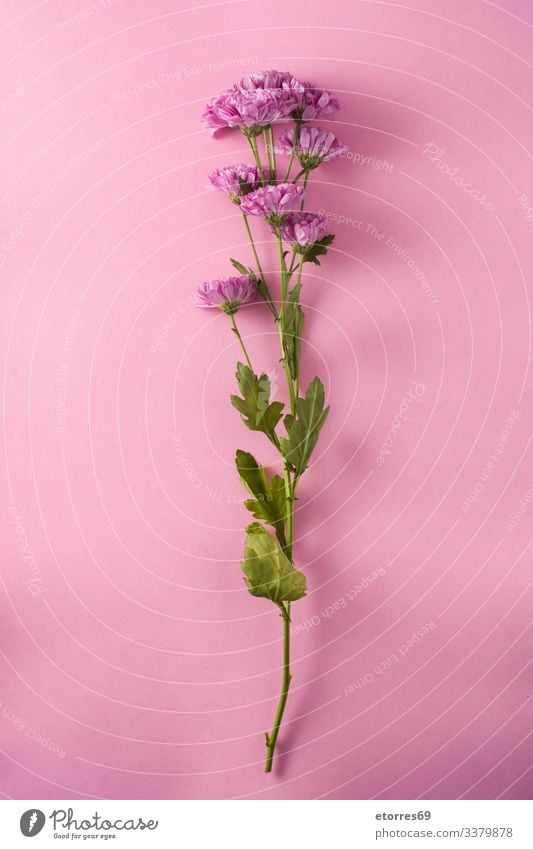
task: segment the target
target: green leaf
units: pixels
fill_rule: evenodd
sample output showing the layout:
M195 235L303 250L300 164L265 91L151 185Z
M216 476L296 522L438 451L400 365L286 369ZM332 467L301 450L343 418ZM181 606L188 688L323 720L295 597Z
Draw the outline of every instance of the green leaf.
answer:
M234 258L230 258L230 261L233 266L240 274L248 276L255 276L250 268L244 265Z
M247 194L254 190L254 186L248 183L241 178L238 178L239 185L241 197Z
M335 237L333 234L328 234L320 240L313 244L304 248L303 246L299 252L303 255L303 262L312 262L317 265L321 265L317 257L327 254L327 246L331 245Z
M299 303L299 297L301 288L301 284L297 284L289 293L285 311L284 350L292 379L295 381L299 373L301 347L301 343L304 321L304 314L302 308Z
M329 408L324 408L324 388L319 378L314 378L309 385L305 397L297 399L295 407L295 415L290 414L285 417L284 421L288 437L279 439L283 455L294 471L297 477L303 474L318 440L319 433L328 415Z
M284 602L295 601L306 595L306 579L304 574L294 568L285 554L278 546L270 534L260 524L254 523L246 529L247 539L242 566L246 584L250 593L255 596L269 599L279 606Z
M254 457L249 453L237 449L236 458L236 466L242 482L255 498L246 500L245 505L255 518L261 519L274 528L277 537L282 547L286 547L287 543L285 535L285 524L288 513L284 481L279 475L273 475L270 485L267 481L264 468L258 464Z
M231 404L240 412L244 422L251 430L263 432L275 445L279 444L275 429L281 418L284 405L280 402L270 402L270 380L264 373L257 377L247 365L238 362L236 376L242 397L231 395Z

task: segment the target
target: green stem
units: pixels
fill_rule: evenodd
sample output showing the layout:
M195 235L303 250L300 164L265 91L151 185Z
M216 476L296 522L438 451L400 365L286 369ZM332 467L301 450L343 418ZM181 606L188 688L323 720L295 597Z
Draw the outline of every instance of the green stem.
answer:
M283 252L283 247L280 230L278 227L276 232L280 259L281 275L281 300L279 318L279 332L282 357L290 399L291 407L291 411L294 412L295 404L295 400L293 383L285 351L285 315L288 284L288 273Z
M285 707L291 682L290 665L290 613L289 606L282 603L280 606L281 613L283 620L283 665L282 688L275 718L271 733L266 735L267 755L265 765L265 772L269 774L272 770L274 752Z
M232 313L230 317L232 325L232 329L238 339L245 357L247 364L252 372L254 371L252 365L251 361L244 343L236 323L234 314Z
M276 156L275 147L274 130L272 124L269 129L269 135L271 148L272 164L272 180L277 182L277 173Z
M303 174L307 174L307 168L306 170L305 168L301 170L292 181L294 183L296 183Z
M244 213L242 213L245 226L256 263L259 274L262 281L268 305L272 312L275 319L278 320L278 314L269 291L259 258L249 223L248 216Z
M294 158L299 136L300 130L301 121L296 121L295 126L293 141L292 147L287 170L284 178L285 182L287 181L289 176Z
M303 268L304 258L302 253L300 259L297 278L297 286L301 285L301 280ZM299 392L300 380L299 367L297 371L295 383L295 390L296 398L300 397L299 396ZM295 481L295 487L296 485L296 479Z
M291 278L296 266L295 265L296 251L295 252L293 248L290 265L288 271L289 279Z
M306 189L309 176L309 172L310 171L306 170L303 185L304 190ZM301 201L300 211L303 211L305 202L305 199Z
M264 275L258 255L249 223L248 216L244 213L242 213L244 222L252 249L258 270L261 277L264 281Z
M292 482L290 470L285 468L284 473L286 496L288 505L287 520L287 530L286 534L287 544L287 555L292 563L292 553L294 522L294 509L293 511L294 494L296 483L296 479Z
M257 137L251 137L247 136L248 141L257 166L262 186L265 186L267 182L265 178L261 162L259 152L257 141Z
M263 135L264 141L265 153L267 158L268 168L268 182L272 181L272 167L271 154L269 140L268 128L265 128Z
M283 651L283 665L282 688L271 734L266 734L267 755L265 765L265 772L269 774L272 770L275 748L286 704L291 681L290 666L290 614L291 606L289 602L280 604L280 608L284 624ZM298 395L299 374L296 378L296 392L285 354L285 315L289 281L293 270L293 261L289 272L286 266L280 229L278 226L276 233L280 260L281 282L281 301L279 319L279 326L281 350L289 393L292 414L294 414ZM292 564L293 558L292 554L294 530L294 502L298 478L292 475L289 466L280 450L284 465L284 480L287 505L286 529L286 536L287 544L285 549L287 556ZM301 279L303 260L303 255L300 260L298 276L298 284Z

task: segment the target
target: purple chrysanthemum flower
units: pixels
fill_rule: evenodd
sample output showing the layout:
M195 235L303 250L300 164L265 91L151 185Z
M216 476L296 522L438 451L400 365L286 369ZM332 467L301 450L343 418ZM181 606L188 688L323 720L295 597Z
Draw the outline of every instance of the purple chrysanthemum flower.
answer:
M231 315L237 312L241 305L254 300L257 292L257 282L253 277L244 276L231 276L204 282L197 289L195 305L202 308L212 308L217 307L226 313Z
M287 71L267 70L269 71L254 72L247 75L240 80L238 87L244 90L281 90L292 93L295 98L295 107L297 104L296 97L305 91L305 86L293 76L291 72Z
M209 176L210 183L215 189L219 189L229 196L233 203L240 204L242 197L260 186L261 182L257 166L248 164L237 164L214 170Z
M303 82L304 91L300 98L298 109L294 115L303 121L314 120L318 118L331 118L338 112L340 107L338 101L329 90L325 90L318 88L311 83L307 82Z
M328 90L323 90L308 82L302 82L297 79L288 71L281 72L274 70L269 70L250 74L242 78L238 85L241 90L248 91L256 91L261 90L273 92L279 100L280 110L284 113L281 117L290 116L306 121L321 117L328 118L336 114L339 109L339 103Z
M313 244L321 240L326 234L328 226L328 221L325 215L318 213L307 212L301 211L292 213L287 217L282 226L282 236L285 241L300 247L305 247Z
M267 127L289 114L295 107L296 100L288 89L274 88L254 88L246 89L239 86L234 86L226 91L209 101L202 114L206 126L211 128L215 135L221 130L227 127L239 127L245 133L249 135L258 135Z
M274 226L280 226L290 212L295 211L305 195L304 187L297 186L292 183L281 183L276 185L268 185L258 189L242 198L241 203L241 210L245 213L252 215L263 216Z
M311 170L317 167L323 162L345 154L347 150L346 146L342 145L334 134L320 128L303 125L299 130L295 153L302 167L307 170ZM282 153L291 154L296 130L290 128L280 136L276 148Z
M223 112L224 106L230 94L230 90L226 90L209 101L204 108L201 116L204 124L208 128L212 130L212 134L215 136L222 130L228 127L228 123Z
M238 84L234 85L209 101L202 114L205 125L212 130L214 135L226 128L238 127L248 135L259 135L263 128L281 120L291 117L301 121L307 121L321 117L330 118L339 110L339 104L330 91L321 89L308 82L300 82L288 71L269 70L250 74L242 78Z

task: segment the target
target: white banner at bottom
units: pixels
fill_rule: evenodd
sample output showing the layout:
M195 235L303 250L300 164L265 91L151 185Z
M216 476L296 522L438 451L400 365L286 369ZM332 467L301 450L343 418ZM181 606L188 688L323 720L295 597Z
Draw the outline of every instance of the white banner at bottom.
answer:
M230 846L234 849L287 849L292 846L308 849L391 847L411 849L464 849L478 847L506 847L510 849L533 849L533 804L528 801L346 801L250 801L97 800L99 801L9 800L0 802L0 823L1 845L7 849L22 846L45 847L67 845L113 846L122 849L129 847L184 847L198 849Z

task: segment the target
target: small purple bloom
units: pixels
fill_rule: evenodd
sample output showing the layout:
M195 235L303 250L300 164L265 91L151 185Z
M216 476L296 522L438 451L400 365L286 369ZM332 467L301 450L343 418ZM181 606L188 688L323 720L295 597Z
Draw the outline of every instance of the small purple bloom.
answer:
M247 276L230 276L201 283L197 290L195 305L202 308L212 308L217 307L226 313L231 315L237 312L241 305L254 300L257 293L257 280Z
M320 128L303 125L299 131L295 152L301 166L307 170L311 170L317 167L323 162L345 154L347 150L346 146L342 145L334 134ZM291 154L296 129L288 129L280 137L275 148L282 153Z
M309 246L321 240L326 234L328 223L326 216L320 213L314 213L301 211L292 213L287 217L282 226L282 236L285 241L298 246Z
M275 185L269 185L259 188L242 198L241 203L241 210L245 213L252 215L263 216L274 226L279 226L290 212L295 211L305 195L305 191L302 186L297 186L292 183L282 183Z
M318 118L331 118L338 112L340 107L338 101L330 91L321 89L308 82L303 82L304 91L300 98L299 107L295 116L304 121L315 120Z
M215 189L219 189L229 196L233 203L239 204L242 196L259 187L261 183L257 166L248 164L237 164L214 170L209 176L210 183Z

